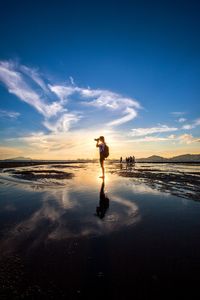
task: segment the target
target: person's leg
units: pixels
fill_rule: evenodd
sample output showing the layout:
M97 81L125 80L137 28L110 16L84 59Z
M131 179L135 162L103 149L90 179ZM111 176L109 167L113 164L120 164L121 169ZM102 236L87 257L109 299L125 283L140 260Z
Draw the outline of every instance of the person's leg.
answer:
M102 176L104 179L104 160L102 159L101 158L100 163L102 170Z
M102 174L104 178L104 159L102 162Z

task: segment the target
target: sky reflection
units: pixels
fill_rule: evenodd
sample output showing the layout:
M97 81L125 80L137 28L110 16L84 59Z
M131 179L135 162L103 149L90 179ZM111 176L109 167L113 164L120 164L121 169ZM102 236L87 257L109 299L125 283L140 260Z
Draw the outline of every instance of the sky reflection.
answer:
M109 234L122 228L137 223L140 219L138 206L131 200L116 194L113 189L116 185L121 186L123 191L123 185L120 185L121 179L114 175L106 175L104 191L105 195L109 197L110 205L103 219L98 218L96 214L96 208L99 204L100 194L103 180L99 178L99 168L98 164L92 164L86 168L68 168L67 173L72 171L76 176L68 180L63 180L62 185L58 186L53 182L44 182L40 179L39 182L27 182L19 179L15 182L6 180L5 172L3 178L4 186L9 185L10 192L8 196L8 200L1 204L1 211L10 210L14 211L18 216L17 220L14 220L9 223L9 227L0 244L2 251L7 251L8 249L19 248L29 240L27 247L31 249L38 246L41 243L45 243L51 240L61 240L71 238L96 236ZM1 188L1 193L6 193L6 189ZM16 198L16 203L12 203L13 198ZM28 205L29 209L24 208Z
M151 220L153 214L166 216L166 206L163 211L162 205L167 205L170 214L176 214L176 205L184 205L177 198L156 188L152 188L140 180L121 177L112 172L114 165L106 163L106 176L104 184L99 176L100 168L98 163L76 164L63 166L58 165L54 166L50 165L24 168L20 169L39 170L52 170L73 173L75 176L69 179L52 180L52 178L33 180L23 180L19 178L13 182L12 171L0 173L1 181L0 195L2 200L0 203L0 214L1 236L0 245L1 253L23 249L30 251L40 246L48 243L80 238L90 238L104 236L125 230L129 227L145 223L148 214Z

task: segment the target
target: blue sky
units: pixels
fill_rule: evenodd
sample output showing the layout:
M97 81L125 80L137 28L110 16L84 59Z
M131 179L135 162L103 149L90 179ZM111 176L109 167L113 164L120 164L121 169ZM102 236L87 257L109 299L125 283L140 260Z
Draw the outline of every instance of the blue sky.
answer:
M200 4L196 1L116 1L44 1L36 3L32 1L2 1L0 12L0 32L2 40L0 50L0 140L0 158L22 155L37 158L64 158L93 157L97 156L93 143L94 137L104 134L111 147L113 157L135 154L138 158L154 154L170 156L186 153L199 153L200 104L199 100L200 90L200 31Z

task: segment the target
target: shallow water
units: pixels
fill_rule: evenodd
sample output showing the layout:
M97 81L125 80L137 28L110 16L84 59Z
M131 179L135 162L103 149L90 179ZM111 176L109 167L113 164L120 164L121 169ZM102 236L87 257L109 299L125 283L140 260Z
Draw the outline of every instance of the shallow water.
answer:
M195 282L200 284L200 202L175 196L170 193L154 188L140 181L122 177L110 172L118 166L114 164L107 164L105 181L103 185L98 164L91 163L83 164L73 163L65 166L61 165L51 165L17 168L17 170L54 170L73 173L74 177L68 179L40 178L36 180L25 180L13 176L13 170L4 170L0 175L0 233L1 269L0 273L1 295L13 297L17 299L21 297L46 297L51 299L62 298L74 299L84 296L95 296L95 290L101 287L100 294L122 299L131 293L136 298L146 299L147 295L155 296L167 287L184 293ZM199 171L198 166L181 166L181 170L190 172ZM175 165L166 166L162 165L162 169L177 170ZM97 207L103 210L103 215L99 214ZM151 168L161 168L154 164ZM146 164L138 167L147 168ZM181 286L185 282L187 286Z

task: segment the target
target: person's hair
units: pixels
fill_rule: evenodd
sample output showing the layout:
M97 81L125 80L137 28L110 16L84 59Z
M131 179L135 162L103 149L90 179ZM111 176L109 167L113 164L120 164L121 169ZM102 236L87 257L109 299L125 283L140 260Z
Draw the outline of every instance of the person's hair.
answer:
M104 143L105 143L105 139L104 136L100 136L99 139Z

